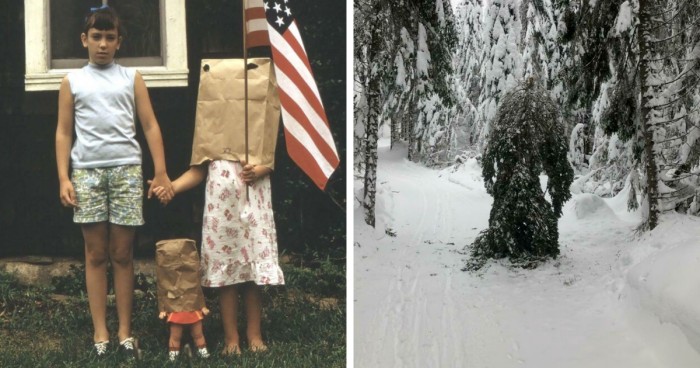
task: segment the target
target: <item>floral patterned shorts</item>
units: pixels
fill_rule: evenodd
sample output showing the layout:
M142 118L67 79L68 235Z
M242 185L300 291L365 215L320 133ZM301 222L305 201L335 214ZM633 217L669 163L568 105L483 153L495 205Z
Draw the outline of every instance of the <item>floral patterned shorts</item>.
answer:
M138 226L144 223L142 212L143 202L143 183L141 165L125 165L105 168L79 169L73 169L72 176L72 181L77 198L78 206L74 211L74 223L91 223L107 221L114 224L129 226Z

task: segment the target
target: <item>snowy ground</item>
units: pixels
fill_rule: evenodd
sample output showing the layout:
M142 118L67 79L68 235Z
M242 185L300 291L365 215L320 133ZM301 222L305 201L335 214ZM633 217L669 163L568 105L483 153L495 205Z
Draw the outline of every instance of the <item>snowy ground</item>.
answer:
M433 367L634 368L671 368L700 367L700 254L697 244L700 237L700 221L686 216L668 216L652 234L634 235L640 215L626 212L625 196L606 200L586 194L577 194L567 203L560 224L561 257L534 270L513 270L497 263L476 274L461 271L468 256L463 250L487 224L492 199L484 190L478 166L472 160L457 170L434 171L407 161L405 149L390 150L382 139L378 175L377 228L365 226L362 211L355 207L354 306L354 362L356 367Z

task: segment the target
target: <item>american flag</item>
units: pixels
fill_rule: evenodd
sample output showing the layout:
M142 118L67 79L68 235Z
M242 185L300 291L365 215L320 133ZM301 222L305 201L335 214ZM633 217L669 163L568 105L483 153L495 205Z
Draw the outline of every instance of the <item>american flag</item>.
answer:
M255 9L254 5L262 6L267 19L267 26L275 69L281 106L281 112L284 125L287 150L292 159L312 180L320 189L324 190L328 180L339 164L339 159L326 115L294 15L289 5L289 0L248 0L246 11ZM250 27L248 35L252 38L254 28ZM246 18L248 24L252 24L253 18ZM252 47L248 42L248 47Z
M246 36L246 44L247 48L262 46L269 46L270 44L268 33L268 29L263 0L244 0L245 4Z

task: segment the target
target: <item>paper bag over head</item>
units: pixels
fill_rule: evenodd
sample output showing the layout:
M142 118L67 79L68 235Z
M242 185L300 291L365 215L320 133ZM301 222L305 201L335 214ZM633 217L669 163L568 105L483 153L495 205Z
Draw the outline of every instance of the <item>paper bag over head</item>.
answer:
M156 245L156 265L157 287L158 307L160 312L183 312L201 310L205 305L204 297L201 286L199 267L200 261L194 241L189 239L173 239L160 241Z
M244 59L204 59L201 66L192 154L190 165L198 165L210 160L245 161L245 128ZM274 168L274 158L280 118L280 105L273 65L269 58L254 58L248 60L248 145L249 163Z

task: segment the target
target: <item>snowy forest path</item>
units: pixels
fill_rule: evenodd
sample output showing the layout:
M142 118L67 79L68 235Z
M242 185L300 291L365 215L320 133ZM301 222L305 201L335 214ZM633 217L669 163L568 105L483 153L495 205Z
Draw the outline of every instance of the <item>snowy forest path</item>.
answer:
M539 368L558 367L576 368L609 367L659 368L673 366L673 351L655 349L649 336L656 332L653 326L642 332L628 322L629 307L620 297L624 284L624 267L620 261L637 223L635 216L619 212L619 204L585 195L577 195L565 206L560 225L561 257L534 270L514 270L496 262L480 273L462 272L468 253L464 248L487 226L492 199L484 190L478 165L472 160L457 170L432 170L408 161L405 147L389 148L386 141L380 141L379 152L377 204L377 226L374 230L363 224L361 211L355 210L355 367L535 367Z

